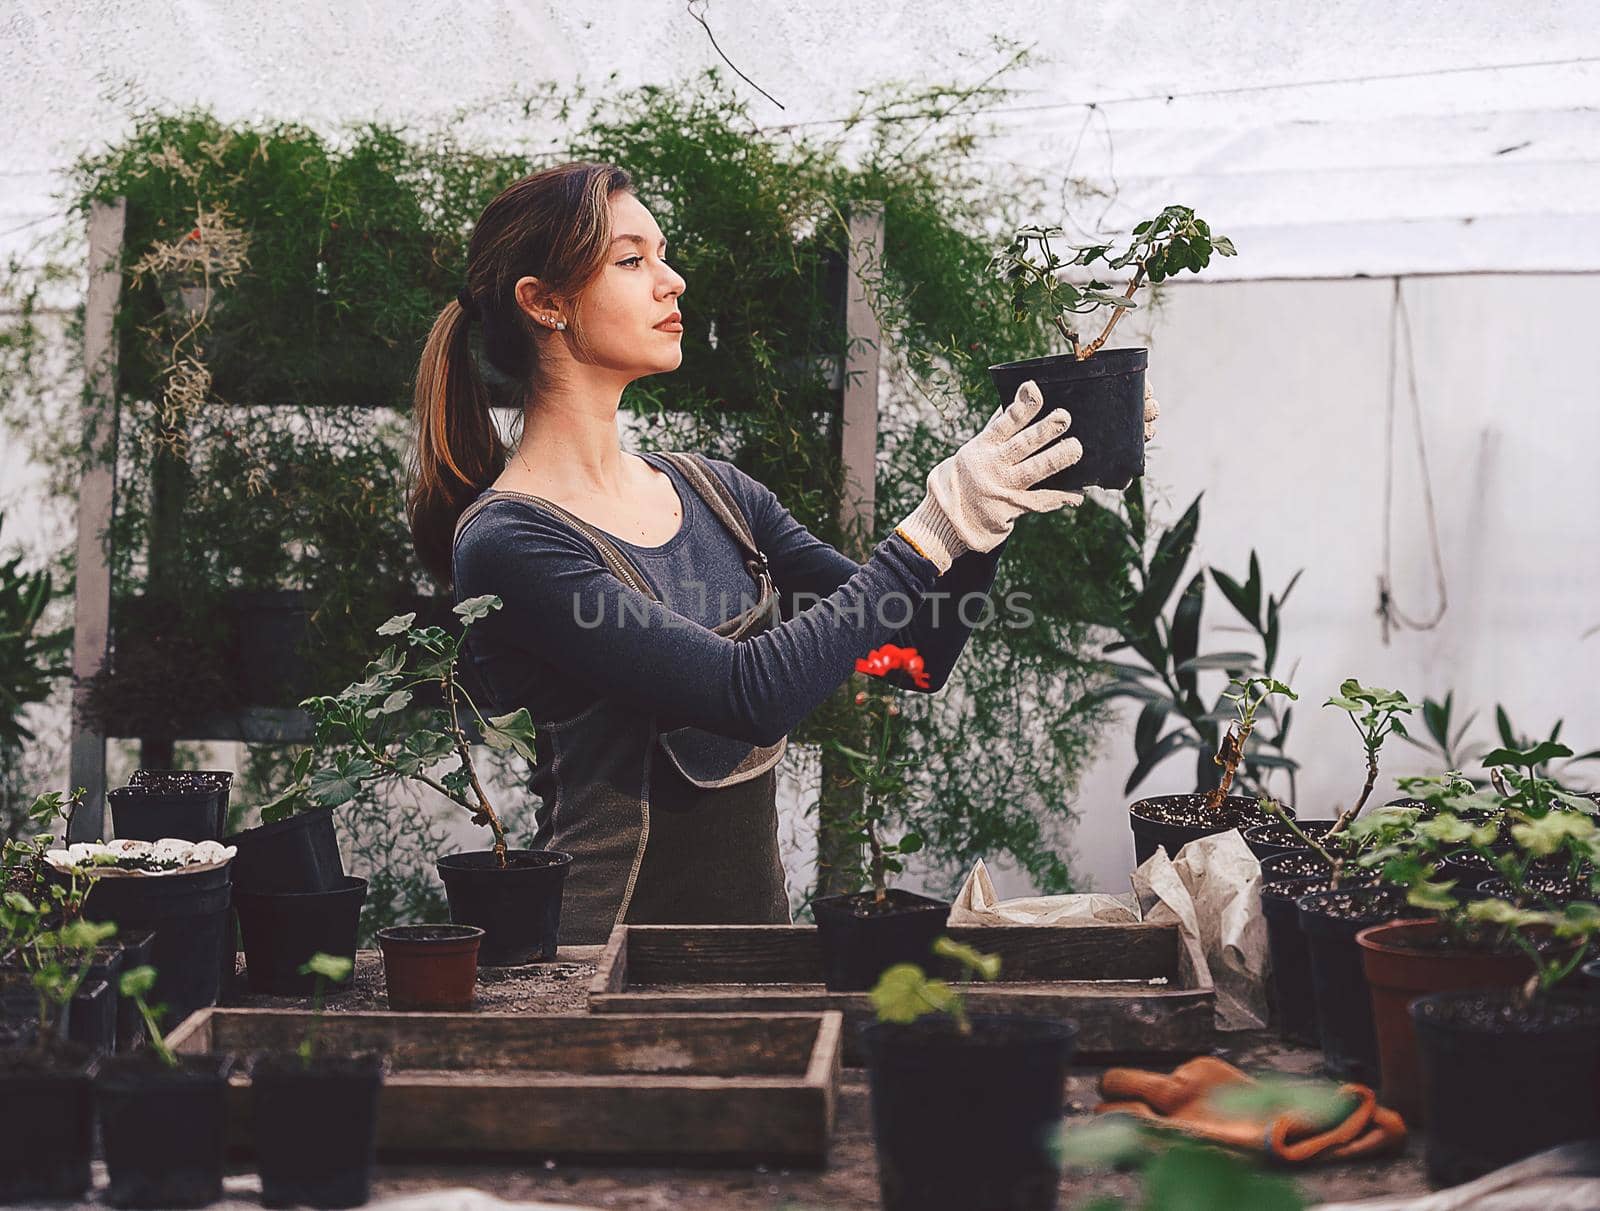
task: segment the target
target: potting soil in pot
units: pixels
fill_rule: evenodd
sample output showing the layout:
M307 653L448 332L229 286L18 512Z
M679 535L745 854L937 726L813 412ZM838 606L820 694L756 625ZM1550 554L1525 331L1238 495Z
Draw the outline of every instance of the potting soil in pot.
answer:
M1141 865L1155 854L1157 847L1165 848L1169 857L1175 858L1184 845L1198 838L1271 821L1261 811L1256 800L1242 796L1226 796L1217 812L1206 809L1204 793L1153 797L1137 801L1129 807L1130 826L1134 834L1136 865Z

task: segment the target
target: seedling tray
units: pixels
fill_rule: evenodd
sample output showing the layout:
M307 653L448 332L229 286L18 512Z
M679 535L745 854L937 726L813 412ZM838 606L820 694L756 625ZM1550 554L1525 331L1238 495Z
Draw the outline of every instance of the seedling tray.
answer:
M1180 973L1178 927L1148 924L1093 924L1065 926L1009 926L950 928L951 938L1002 958L1000 978L992 984L972 984L967 991L969 1011L1071 1019L1078 1024L1077 1054L1097 1058L1149 1055L1186 1055L1208 1051L1214 1044L1214 990L1186 983ZM820 950L815 926L644 926L622 925L612 932L590 987L589 1004L593 1014L736 1012L740 1013L841 1011L845 1017L844 1062L859 1065L858 1027L875 1018L866 992L829 992L822 983Z
M658 1165L775 1163L797 1166L823 1166L832 1125L840 1061L841 1019L838 1013L634 1016L342 1012L323 1015L318 1048L329 1055L381 1050L389 1059L379 1107L379 1152L407 1157L460 1156L549 1157ZM180 1052L222 1052L244 1057L267 1050L293 1050L306 1031L309 1013L289 1010L211 1008L194 1012L168 1040ZM237 1074L230 1089L229 1138L235 1146L247 1147L252 1136L248 1075Z

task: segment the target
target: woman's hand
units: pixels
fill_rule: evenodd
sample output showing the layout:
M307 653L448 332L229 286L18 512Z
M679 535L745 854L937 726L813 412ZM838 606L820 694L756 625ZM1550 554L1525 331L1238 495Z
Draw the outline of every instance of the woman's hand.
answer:
M1032 380L1021 384L1010 407L999 407L983 429L930 472L924 500L896 530L943 573L963 551L991 551L1010 534L1016 519L1026 512L1047 512L1083 502L1082 493L1029 487L1079 462L1083 452L1079 440L1070 437L1042 449L1065 434L1072 420L1064 409L1058 409L1035 425L1029 424L1044 405L1042 394Z

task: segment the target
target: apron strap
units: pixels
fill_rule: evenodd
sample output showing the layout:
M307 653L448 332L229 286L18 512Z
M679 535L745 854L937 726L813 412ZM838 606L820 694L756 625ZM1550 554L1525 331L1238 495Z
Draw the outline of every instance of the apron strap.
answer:
M732 492L700 455L689 452L661 452L656 452L679 469L745 551L747 570L758 583L771 580L767 558L757 545L749 524ZM767 593L763 585L763 598Z
M653 600L659 599L647 580L605 534L555 503L538 496L509 490L491 489L469 506L458 521L456 531L457 539L466 524L478 511L498 497L511 497L529 502L556 514L591 540L598 549L603 561L611 572L626 584Z

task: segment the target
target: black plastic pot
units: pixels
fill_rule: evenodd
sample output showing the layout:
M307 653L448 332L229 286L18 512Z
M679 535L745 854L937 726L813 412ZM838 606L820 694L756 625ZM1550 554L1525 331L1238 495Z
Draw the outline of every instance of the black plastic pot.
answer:
M1406 903L1404 893L1394 888L1367 886L1304 895L1298 902L1300 924L1308 945L1320 1042L1326 1070L1335 1077L1376 1087L1380 1079L1380 1059L1369 988L1355 935L1366 927L1397 919L1427 916L1427 912Z
M1554 995L1530 1008L1520 1005L1514 992L1470 991L1437 994L1416 999L1410 1008L1416 1029L1426 1111L1426 1165L1431 1182L1455 1186L1557 1144L1600 1136L1600 1004L1577 997Z
M127 971L153 963L152 956L156 933L148 929L124 929L119 927L117 939L122 951L121 971ZM134 999L117 997L116 1035L118 1052L134 1048L145 1035L145 1027ZM119 987L114 981L113 988Z
M295 1054L261 1056L251 1073L255 1156L262 1183L262 1203L268 1207L305 1206L331 1208L359 1206L367 1201L376 1140L377 1110L382 1078L382 1057L323 1058L306 1067Z
M207 870L142 877L112 877L98 879L85 900L84 916L93 921L115 921L120 931L152 930L156 933L147 961L158 970L157 982L150 1001L167 1005L166 1027L173 1028L195 1010L217 1004L220 980L218 955L223 947L231 890L228 865Z
M107 1061L94 1081L104 1154L109 1176L109 1200L118 1207L181 1208L205 1206L221 1198L226 1138L226 1096L231 1056L180 1056L178 1068L168 1068L151 1049L135 1055Z
M334 828L331 806L300 812L285 819L233 834L224 843L238 848L233 864L235 888L240 892L265 893L319 892L333 890L345 876Z
M1287 853L1306 850L1305 844L1284 825L1276 822L1251 826L1243 831L1242 835L1245 841L1258 860L1264 860ZM1295 825L1312 838L1319 841L1323 835L1331 829L1336 820L1330 819L1297 820Z
M1078 1030L1072 1022L1001 1015L972 1015L973 1034L963 1038L946 1015L933 1015L908 1025L872 1023L864 1031L882 1203L886 1211L932 1211L946 1207L988 1211L1054 1211L1061 1174L1051 1145L1063 1111L1064 1084Z
M310 613L304 590L235 590L228 594L228 605L238 635L237 658L234 670L245 702L252 706L289 707L315 691L306 652L310 636Z
M318 977L300 974L298 968L319 952L354 961L360 915L367 893L367 880L349 875L332 891L308 893L236 893L235 904L243 938L248 986L253 992L283 995L313 992Z
M1524 881L1528 894L1518 897L1506 879L1493 875L1478 882L1475 890L1481 897L1503 899L1510 901L1526 901L1521 906L1539 909L1546 908L1545 900L1552 906L1563 906L1574 901L1591 899L1590 889L1585 883L1572 880L1564 873L1546 873L1536 869L1530 871Z
M139 768L130 776L130 785L144 788L158 794L189 793L197 790L210 789L218 793L221 804L221 829L226 831L234 772L225 770L211 770L195 771ZM218 839L214 837L193 839Z
M478 957L479 966L503 966L555 960L557 953L560 915L564 885L573 856L557 851L507 850L508 867L499 868L492 850L459 853L438 858L436 866L445 886L452 923L476 926L485 930Z
M946 930L951 904L899 889L889 889L886 911L873 911L873 891L815 899L812 906L817 927L823 979L827 989L838 991L870 991L884 970L898 963L915 963L931 974L937 963L930 951L934 941Z
M72 999L68 1015L67 1038L99 1054L115 1051L117 1038L117 993L111 981L101 977L86 979Z
M226 829L227 795L213 787L179 791L160 791L141 786L131 785L110 790L106 795L111 808L114 835L118 838L151 841L174 838L190 841L219 840Z
M1279 1033L1286 1040L1313 1048L1319 1044L1315 995L1309 954L1299 920L1298 899L1307 893L1324 889L1328 885L1324 878L1302 878L1271 883L1264 882L1260 888L1261 908L1267 927L1271 968L1271 988Z
M1205 794L1194 794L1161 796L1137 801L1129 807L1129 819L1135 842L1135 865L1141 865L1153 855L1158 847L1164 847L1169 858L1175 858L1184 845L1193 840L1268 821L1261 813L1256 800L1242 796L1227 796L1215 818L1202 823L1176 823L1163 820L1156 813L1167 807L1181 809L1204 802Z
M47 1062L36 1060L31 1052L0 1052L0 1204L47 1199L78 1199L88 1190L91 1180L90 1160L93 1137L92 1078L100 1059L81 1047L69 1044L58 1048Z
M1031 486L1042 489L1075 490L1091 484L1121 491L1144 473L1144 380L1149 350L1141 348L1105 349L1082 361L1069 353L989 366L989 371L1003 408L1010 406L1021 383L1032 379L1043 395L1044 405L1030 424L1035 424L1060 407L1071 415L1071 426L1066 436L1079 438L1084 454L1077 464Z

